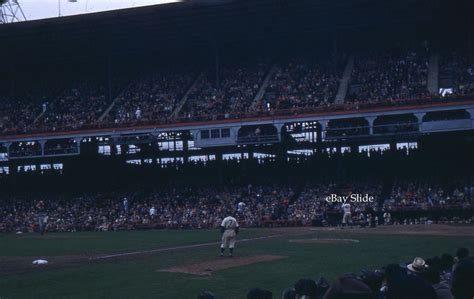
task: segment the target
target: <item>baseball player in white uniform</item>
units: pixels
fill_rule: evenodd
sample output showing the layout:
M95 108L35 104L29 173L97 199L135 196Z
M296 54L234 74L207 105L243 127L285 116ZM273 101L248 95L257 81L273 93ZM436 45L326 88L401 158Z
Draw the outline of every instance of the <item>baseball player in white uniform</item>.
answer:
M347 225L348 224L350 224L352 228L352 220L351 209L351 205L348 203L344 203L342 206L343 211L342 226L343 227Z
M228 217L224 218L221 224L221 231L222 235L221 246L221 256L224 256L225 250L227 248L229 248L229 257L233 257L233 251L235 246L236 238L237 233L238 235L239 229L239 225L237 221L234 217L230 216L226 216Z

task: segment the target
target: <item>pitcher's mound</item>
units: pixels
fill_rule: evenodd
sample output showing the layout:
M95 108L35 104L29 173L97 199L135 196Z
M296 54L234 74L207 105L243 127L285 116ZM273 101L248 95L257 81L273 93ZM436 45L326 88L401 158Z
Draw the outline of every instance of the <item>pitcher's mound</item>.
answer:
M210 275L216 271L227 269L234 268L246 265L277 260L285 258L284 256L268 255L256 255L254 256L235 257L231 258L227 257L227 256L203 262L189 264L173 267L166 269L161 269L157 271L162 272L166 272L183 273L197 275L201 276Z
M302 243L321 244L346 244L359 243L359 240L353 239L338 239L340 238L333 239L335 238L330 239L326 238L322 239L316 239L318 238L314 239L302 239L290 240L290 242L298 243Z

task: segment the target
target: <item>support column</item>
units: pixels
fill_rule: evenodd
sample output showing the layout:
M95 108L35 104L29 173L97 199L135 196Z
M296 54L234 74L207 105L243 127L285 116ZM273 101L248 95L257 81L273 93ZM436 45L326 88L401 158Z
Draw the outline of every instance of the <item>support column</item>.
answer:
M413 114L417 117L418 123L418 128L419 132L423 132L423 117L424 117L426 113L415 113Z
M189 159L189 136L185 133L184 132L182 136L183 148L183 164L187 164Z
M322 142L324 140L326 136L326 132L328 125L329 120L322 120L317 122L320 124L321 128L320 136L318 136L318 140L319 138Z
M41 147L41 156L44 156L45 155L45 151L44 149L46 141L47 140L40 140L38 141Z
M323 141L325 138L326 132L325 132L327 128L328 120L321 120L323 121L318 121L316 132L317 136L316 137L316 152L318 153L322 153L323 145Z
M12 144L11 142L6 142L8 143L4 143L3 146L5 146L5 147L7 151L8 159L10 156L10 148Z
M466 110L470 115L470 119L474 119L474 108L470 108L472 109L466 109Z
M377 118L374 116L369 116L364 118L368 121L369 125L369 135L373 135L374 134L373 131L374 120Z
M274 124L274 126L275 126L277 130L278 140L280 142L282 142L283 138L282 137L282 129L284 125L285 124Z
M77 153L80 154L81 152L81 146L82 138L74 138L75 144L76 142L77 149ZM111 152L112 150L112 145L111 147ZM115 146L114 147L115 149Z

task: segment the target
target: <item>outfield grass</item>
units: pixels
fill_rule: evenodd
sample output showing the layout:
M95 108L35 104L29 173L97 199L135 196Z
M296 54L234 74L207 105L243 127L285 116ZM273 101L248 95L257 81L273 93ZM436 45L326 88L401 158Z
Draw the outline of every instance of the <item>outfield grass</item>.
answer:
M211 290L220 298L245 298L245 294L249 288L257 286L269 289L274 292L274 298L278 298L282 290L302 277L317 278L322 275L330 279L347 272L357 272L363 269L374 269L388 263L412 260L416 256L428 257L446 252L453 253L459 246L474 248L474 237L459 236L455 237L440 236L381 235L361 233L354 233L349 230L337 233L309 231L307 235L293 235L237 244L236 255L270 254L285 256L285 259L224 270L214 273L209 277L202 277L186 274L158 272L156 270L183 264L216 258L219 249L214 246L172 251L150 256L145 256L50 269L46 267L25 273L0 276L0 298L194 298L199 291L205 289ZM46 238L40 238L36 235L0 235L0 257L5 259L23 256L33 257L60 255L99 254L135 250L142 250L181 245L211 242L219 240L219 232L214 230L162 231L97 232L62 234L48 234ZM360 243L346 244L321 244L291 243L288 239L315 238L343 238L358 239ZM273 234L271 229L248 229L242 231L238 238L245 238Z

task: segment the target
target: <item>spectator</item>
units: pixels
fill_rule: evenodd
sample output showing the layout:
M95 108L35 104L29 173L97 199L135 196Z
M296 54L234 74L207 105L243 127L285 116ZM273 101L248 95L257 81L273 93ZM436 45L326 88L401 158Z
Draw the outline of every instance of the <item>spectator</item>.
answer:
M471 258L463 258L458 264L453 273L452 282L452 292L455 299L470 299L474 298L474 284L473 280L474 276L474 260Z
M247 294L247 299L272 299L272 292L270 292L270 291L258 288L253 288L255 289L251 289Z

